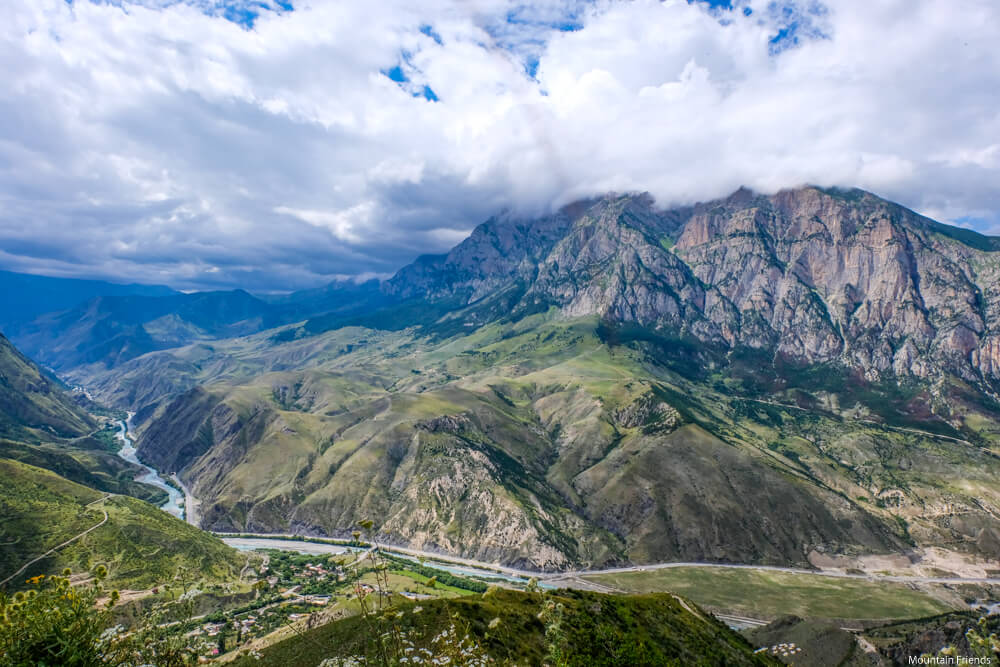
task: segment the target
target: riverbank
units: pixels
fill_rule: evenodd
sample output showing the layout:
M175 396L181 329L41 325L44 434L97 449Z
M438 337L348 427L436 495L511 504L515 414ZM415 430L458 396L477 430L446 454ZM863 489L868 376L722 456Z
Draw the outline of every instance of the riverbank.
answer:
M144 469L147 473L136 476L136 481L154 486L163 490L168 494L168 501L159 507L182 520L186 515L185 508L186 503L185 494L174 486L163 479L155 469L143 463L138 459L133 437L130 435L129 422L133 414L129 413L128 420L118 420L120 430L115 436L122 442L122 446L117 453L119 457Z
M188 523L199 528L200 514L200 502L192 494L189 489L180 479L176 473L170 475L171 480L179 486L184 495L185 519Z

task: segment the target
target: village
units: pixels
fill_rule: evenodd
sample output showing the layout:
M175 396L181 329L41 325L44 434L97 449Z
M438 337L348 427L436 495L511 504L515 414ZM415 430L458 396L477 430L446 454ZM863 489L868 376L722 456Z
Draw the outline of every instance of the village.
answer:
M335 618L357 613L362 599L376 593L378 585L372 562L363 551L329 555L305 554L286 551L266 550L260 552L259 578L252 586L252 599L242 598L227 609L169 624L171 633L182 634L204 663L238 648L276 640ZM406 560L383 557L389 589L384 595L411 600L461 596L486 590L486 582L455 575Z

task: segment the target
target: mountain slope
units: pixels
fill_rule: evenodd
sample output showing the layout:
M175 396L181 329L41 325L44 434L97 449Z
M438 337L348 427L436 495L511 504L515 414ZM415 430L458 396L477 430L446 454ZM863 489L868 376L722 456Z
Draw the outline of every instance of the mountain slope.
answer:
M235 578L244 562L237 552L217 539L140 500L123 496L112 496L69 481L49 471L0 457L0 512L5 518L0 539L0 579L5 579L34 558L93 527L91 531L28 568L7 586L18 587L26 577L58 571L68 566L75 572L90 572L100 563L109 569L109 581L121 587L143 588L169 582L182 572L189 580Z
M188 391L145 414L138 448L144 459L166 472L178 471L202 502L203 526L219 530L292 531L348 537L360 518L373 517L383 540L477 558L544 568L678 559L804 564L812 550L847 553L896 551L905 545L895 521L849 499L804 465L772 452L753 430L736 424L734 415L719 415L697 408L699 385L684 384L666 369L647 366L649 358L639 350L609 349L596 334L596 321L550 322L537 315L522 321L519 329L491 326L465 337L434 345L400 334L314 364L312 370L268 373L236 386L217 384ZM309 339L287 345L305 347Z
M0 335L0 456L50 469L72 480L106 492L123 493L152 501L164 501L164 494L154 487L136 482L135 478L143 469L116 456L109 448L107 442L93 436L98 433L98 422L66 392Z
M4 336L0 333L0 437L37 441L39 437L77 437L96 429L96 422L50 379L45 377L35 365L18 351Z
M648 196L610 196L588 205L576 205L542 221L487 222L444 257L425 257L400 271L385 287L393 295L456 300L467 306L520 282L524 293L513 308L514 314L536 310L541 304L558 306L566 316L597 315L615 323L630 323L732 350L746 346L808 363L840 361L876 379L885 373L926 377L946 372L993 386L1000 376L1000 297L995 287L1000 281L1000 240L939 224L861 190L841 191L806 187L765 197L741 190L727 199L678 210L658 211Z

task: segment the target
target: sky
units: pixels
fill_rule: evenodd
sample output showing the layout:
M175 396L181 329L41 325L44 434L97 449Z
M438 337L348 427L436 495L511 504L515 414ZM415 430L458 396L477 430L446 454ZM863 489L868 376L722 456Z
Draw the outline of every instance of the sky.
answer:
M996 0L798 0L664 1L378 0L6 0L0 14L0 268L41 274L166 284L179 289L243 288L263 292L313 287L335 280L389 276L419 254L447 251L486 218L504 210L532 216L602 192L650 191L662 207L714 199L744 186L766 193L807 183L865 188L942 221L1000 234L1000 8Z

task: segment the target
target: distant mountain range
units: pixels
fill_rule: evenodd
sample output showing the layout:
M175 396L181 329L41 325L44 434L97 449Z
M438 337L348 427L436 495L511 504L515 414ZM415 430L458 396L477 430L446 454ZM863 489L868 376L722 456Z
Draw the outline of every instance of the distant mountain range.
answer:
M204 527L348 536L361 518L372 518L384 540L528 566L554 568L611 563L700 560L803 564L830 554L897 552L935 545L988 556L1000 547L1000 240L933 221L864 191L805 187L765 196L742 190L723 200L661 211L648 195L610 195L578 203L539 219L493 217L447 254L421 257L384 283L347 284L267 301L242 292L100 298L16 327L11 335L22 348L112 405L138 410L141 456L166 472L178 472L203 502Z
M7 331L11 326L25 323L45 313L63 310L99 296L126 296L130 295L153 296L166 296L178 293L166 286L131 284L119 284L102 281L51 277L0 271L0 292L2 296L0 312L0 330Z
M19 293L13 304L8 304L9 296L4 297L4 310L10 313L6 318L5 330L24 351L37 360L58 370L89 364L113 366L150 352L195 342L244 335L322 313L347 313L376 306L382 297L377 280L359 284L351 282L334 283L327 287L280 296L256 297L242 290L203 292L185 294L158 287L123 286L85 281L83 287L75 288L72 280L58 280L55 284L44 283L41 291L33 289L35 276L7 275L9 282L26 279L27 291ZM48 290L64 283L71 285L64 294L55 289L53 299ZM28 298L35 299L33 309L20 308L20 302ZM46 307L43 315L34 312Z

